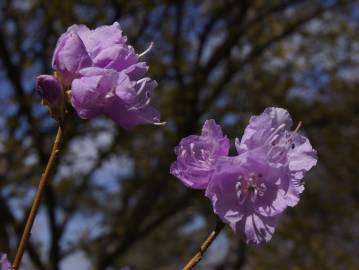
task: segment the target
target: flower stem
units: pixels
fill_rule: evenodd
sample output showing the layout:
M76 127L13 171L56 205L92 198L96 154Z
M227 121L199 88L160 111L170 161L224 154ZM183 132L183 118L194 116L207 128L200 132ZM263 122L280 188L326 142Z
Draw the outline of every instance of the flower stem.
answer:
M208 237L202 244L199 250L190 260L183 269L184 270L190 270L194 268L200 261L202 258L204 254L212 243L216 238L224 227L225 225L223 222L219 221L218 221L215 228Z
M45 170L40 179L37 191L33 201L29 215L26 221L26 224L21 237L12 266L12 270L17 270L21 262L26 246L31 234L31 230L39 207L45 190L46 185L53 170L55 166L60 150L60 146L62 137L63 129L61 125L58 128L56 137Z

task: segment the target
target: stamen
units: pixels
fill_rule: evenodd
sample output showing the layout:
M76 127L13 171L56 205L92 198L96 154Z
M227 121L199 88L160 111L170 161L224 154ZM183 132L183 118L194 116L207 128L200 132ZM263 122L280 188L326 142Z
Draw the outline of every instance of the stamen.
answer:
M267 139L265 143L268 144L266 143L270 143L275 139L273 138L277 138L278 137L277 133L284 128L285 128L285 124L284 123L280 125L271 133L271 134Z
M251 201L254 203L256 200L258 195L258 191L256 187L255 187L251 193Z
M139 97L143 99L138 102L138 103L134 105L129 108L130 112L132 110L138 110L143 108L147 106L150 102L151 101L150 96L151 95L147 94L149 92L145 92L146 90L146 83L149 81L141 79L138 83L140 82L140 87L136 94L137 98L138 97L142 94L145 94L146 97L145 98L141 97ZM146 79L145 77L144 79Z
M114 91L112 91L108 92L105 96L105 98L109 99L110 98L114 96L115 95Z
M263 182L259 185L257 185L257 176L254 174L250 174L250 175L247 180L245 178L244 180L242 176L237 177L238 181L235 185L235 186L237 193L237 197L239 201L239 204L243 204L248 200L248 196L253 204L256 201L258 197L264 196L264 194L267 189L266 185Z
M242 188L242 183L240 182L242 179L242 177L240 176L237 178L239 182L236 182L235 186L236 190L238 190Z
M148 106L151 100L149 99L146 100L146 101L141 104L142 103L139 103L133 106L128 109L129 111L138 110L139 110L147 106L147 104Z
M248 194L248 192L246 190L246 183L243 183L244 185L243 187L242 183L243 178L244 177L240 176L237 178L238 182L237 181L235 185L236 193L237 197L239 201L239 204L244 204L245 200L246 201Z
M263 183L261 183L258 188L258 194L259 196L263 196L265 191L267 190L267 188L265 184Z
M299 130L302 124L302 120L301 122L300 120L297 126L293 132L293 133L297 133Z
M153 125L160 126L167 124L167 122L165 121L163 122L154 122Z
M137 90L136 95L137 96L141 95L145 89L146 83L148 82L148 78L144 78L142 79L138 81L137 80L137 85L141 84L140 85L140 88Z
M154 43L152 41L149 46L145 51L140 54L139 53L139 57L141 57L148 53L152 48Z

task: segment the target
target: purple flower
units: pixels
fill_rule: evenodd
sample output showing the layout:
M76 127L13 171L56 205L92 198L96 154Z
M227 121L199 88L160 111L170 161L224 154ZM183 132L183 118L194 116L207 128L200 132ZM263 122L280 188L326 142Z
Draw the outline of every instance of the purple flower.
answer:
M7 258L7 255L0 252L0 270L9 270L11 269L11 265Z
M222 221L230 225L233 230L241 234L242 238L249 244L259 244L269 241L273 235L278 217L289 206L295 206L299 200L299 195L304 189L302 181L303 175L317 163L316 152L311 146L308 139L294 131L289 130L292 124L292 120L286 110L279 108L267 108L261 115L252 117L241 140L236 139L236 145L238 156L232 157L222 157L218 159L216 166L206 191L206 196L211 200L215 213L220 217Z
M61 74L64 83L69 86L74 78L79 77L79 71L83 68L87 67L92 66L92 62L89 55L87 51L84 43L79 34L85 31L84 27L75 25L68 28L67 32L62 35L59 39L56 46L53 56L52 65L54 70Z
M218 160L215 171L207 188L206 192L206 196L211 200L215 213L236 232L240 233L244 241L250 244L258 244L269 241L274 233L276 223L278 216L287 208L286 193L288 190L288 184L285 167L275 166L269 161L265 151L262 148L247 152L235 157L223 157Z
M229 143L227 137L223 137L221 129L212 119L206 122L201 136L191 136L184 138L176 149L177 159L171 166L171 173L179 178L186 185L193 188L206 189L206 196L210 199L215 213L236 232L240 233L245 242L256 245L270 241L274 232L278 218L288 206L295 206L299 200L299 195L304 189L302 181L304 174L312 168L317 162L316 152L312 147L307 138L297 133L298 130L290 131L292 120L288 112L280 108L267 108L261 115L252 117L241 140L236 139L237 156L229 157L228 153Z
M293 121L286 110L279 108L267 108L261 115L252 117L241 140L236 139L237 156L228 157L229 143L227 137L223 136L221 128L212 120L206 121L201 136L192 135L181 140L180 144L176 147L177 161L172 164L171 173L176 176L187 186L199 189L206 189L206 195L211 201L215 213L236 232L240 233L246 243L257 245L270 240L274 232L278 217L287 207L296 205L299 200L299 195L303 190L302 180L305 173L317 163L316 152L311 146L308 139L294 131L289 131Z
M148 69L147 63L140 61L140 57L148 51L138 55L131 46L127 44L127 38L123 35L118 23L108 26L102 26L92 30L83 25L73 25L59 38L54 53L52 63L53 67L65 88L64 91L71 90L71 103L81 118L88 119L101 115L106 115L123 127L128 129L141 124L157 124L161 121L159 112L150 105L152 92L158 84L146 76Z
M36 91L47 105L54 108L58 108L62 106L64 101L64 93L62 89L61 85L57 78L51 75L41 75L37 77L36 82Z
M160 118L158 111L149 106L150 98L152 92L157 85L156 82L148 78L144 78L137 81L131 81L127 74L110 69L104 69L95 67L91 67L80 70L80 79L75 79L72 84L72 104L76 109L79 116L83 118L91 118L100 114L104 114L112 119L125 128L131 128L137 125L159 122Z
M171 165L171 173L182 181L186 186L197 189L205 189L207 186L214 170L217 161L219 157L228 155L229 147L229 141L227 137L223 135L221 127L216 124L214 120L207 120L204 124L201 136L193 135L183 138L175 149L175 152L177 156L177 160Z
M289 189L287 196L289 206L295 206L299 200L299 195L304 189L304 183L302 180L306 172L316 165L317 161L316 151L312 147L308 139L294 131L290 131L292 124L292 120L287 110L280 108L269 107L261 115L251 117L249 125L245 129L244 134L241 140L236 139L236 147L239 154L259 148L264 147L269 161L277 166L284 166L287 170L287 177L289 182Z

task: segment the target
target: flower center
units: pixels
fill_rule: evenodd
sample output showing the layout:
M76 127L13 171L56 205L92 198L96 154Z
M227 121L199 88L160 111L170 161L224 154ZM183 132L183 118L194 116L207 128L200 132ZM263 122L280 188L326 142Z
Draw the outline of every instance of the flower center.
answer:
M239 201L240 204L244 204L247 200L249 197L251 201L253 203L254 203L258 197L262 197L267 189L266 185L262 182L258 184L258 179L263 177L261 173L257 174L252 173L248 178L241 176L238 177L238 181L236 184L237 197Z

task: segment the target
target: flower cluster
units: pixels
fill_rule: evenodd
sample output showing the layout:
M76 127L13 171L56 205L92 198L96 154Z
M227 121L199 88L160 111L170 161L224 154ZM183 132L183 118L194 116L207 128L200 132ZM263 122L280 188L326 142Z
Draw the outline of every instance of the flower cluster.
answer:
M284 109L271 107L266 109L261 115L252 117L241 139L236 138L235 143L238 155L234 156L228 156L229 143L227 137L223 136L221 129L213 120L206 121L201 136L190 136L181 140L180 144L176 148L177 160L171 165L171 173L176 176L187 186L206 190L206 196L210 199L215 213L235 231L240 233L242 237L247 243L256 244L267 242L272 238L279 215L289 206L293 207L298 203L300 194L304 189L303 177L317 162L316 152L312 147L308 139L295 131L290 131L292 120L288 112Z
M317 162L317 156L308 139L298 133L299 126L291 132L292 120L286 109L270 107L258 116L252 117L241 138L235 138L237 156L229 156L230 141L214 120L207 120L204 124L201 135L192 135L182 139L175 149L177 159L171 166L171 173L182 181L187 187L205 190L205 195L210 199L215 213L248 243L257 245L269 241L272 237L279 217L287 207L293 207L297 204L304 189L304 176ZM150 105L152 92L158 84L147 76L148 65L140 59L150 48L140 55L136 54L119 27L118 23L108 26L102 26L92 30L83 25L72 25L59 39L53 55L52 64L54 75L39 75L36 82L36 90L54 117L61 119L69 102L81 118L88 119L101 115L107 116L123 127L129 129L141 124L160 124L160 113ZM0 270L10 270L10 264L5 254L0 253Z
M0 252L0 270L9 270L11 269L11 265L7 258L7 255Z
M147 51L139 55L135 53L134 49L127 44L127 38L123 35L118 23L108 26L102 26L92 30L83 25L72 25L59 39L53 55L52 66L55 71L55 75L40 75L37 79L36 90L50 108L55 111L61 109L65 99L69 94L71 104L81 118L88 119L101 115L105 115L113 120L123 127L128 129L140 124L150 124L159 123L161 114L150 105L151 95L158 83L146 76L149 66L144 62L140 61L140 57Z

